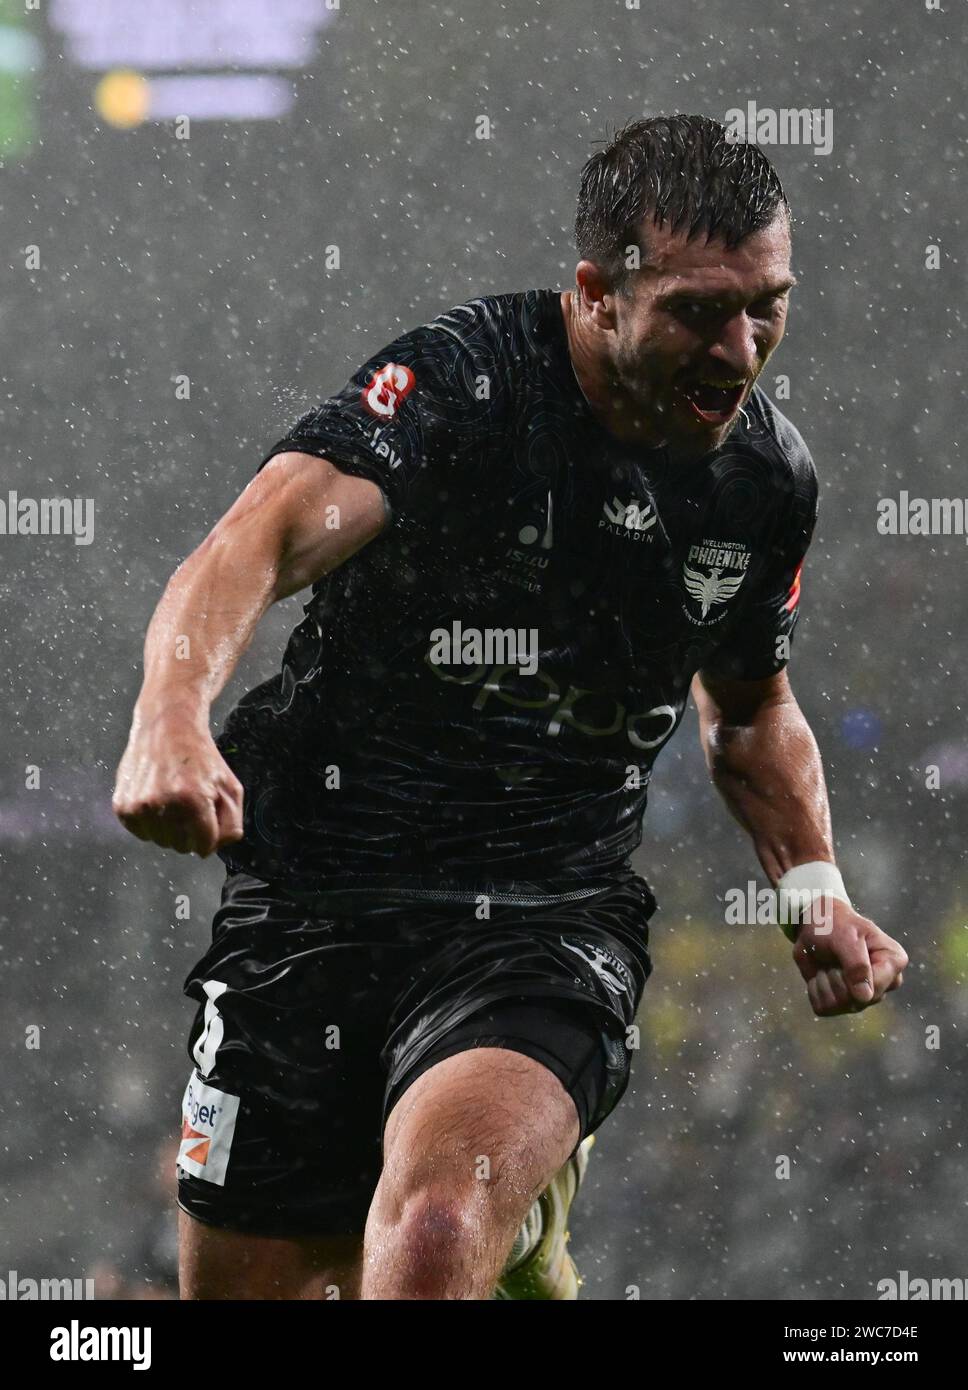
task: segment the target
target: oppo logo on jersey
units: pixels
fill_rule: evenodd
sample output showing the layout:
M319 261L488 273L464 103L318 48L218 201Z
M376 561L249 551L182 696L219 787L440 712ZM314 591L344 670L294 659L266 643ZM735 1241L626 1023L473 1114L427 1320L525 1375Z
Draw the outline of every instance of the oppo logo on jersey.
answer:
M570 685L563 692L559 683L540 669L526 679L520 676L516 668L508 665L479 666L463 675L453 675L427 661L427 665L438 679L466 686L481 684L473 705L474 710L483 711L493 698L512 707L551 713L544 731L551 737L557 737L565 725L589 737L612 737L624 729L628 742L637 749L647 751L657 748L667 740L675 728L678 716L675 707L663 703L641 713L629 712L625 705L606 692ZM528 688L537 682L537 688Z

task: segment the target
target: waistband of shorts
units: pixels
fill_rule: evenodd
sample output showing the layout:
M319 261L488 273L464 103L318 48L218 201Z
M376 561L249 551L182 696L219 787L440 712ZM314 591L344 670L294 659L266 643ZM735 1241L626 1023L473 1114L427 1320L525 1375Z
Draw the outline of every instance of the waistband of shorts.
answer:
M579 889L560 891L533 892L479 889L456 890L411 888L396 886L381 888L368 887L311 891L292 888L277 879L274 886L287 897L325 913L350 914L362 910L382 908L401 910L423 905L429 908L474 907L484 902L499 907L542 907L584 901L600 894L612 885L590 885Z
M650 914L656 906L650 887L641 876L628 869L582 881L573 880L559 885L534 883L477 885L472 887L451 884L435 887L425 884L395 880L379 885L370 882L356 886L337 885L313 888L279 879L269 881L273 890L320 916L343 916L424 909L430 912L446 912L450 907L465 912L485 904L490 908L552 909L587 902L624 888L636 888L644 894Z

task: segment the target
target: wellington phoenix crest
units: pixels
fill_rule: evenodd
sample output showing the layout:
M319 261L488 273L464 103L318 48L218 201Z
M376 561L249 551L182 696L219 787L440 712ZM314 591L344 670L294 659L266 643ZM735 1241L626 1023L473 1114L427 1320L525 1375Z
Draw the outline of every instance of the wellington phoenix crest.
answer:
M683 581L687 596L684 609L687 616L696 626L713 626L727 615L729 601L735 597L747 575L751 553L740 543L714 540L703 540L691 547L683 566Z

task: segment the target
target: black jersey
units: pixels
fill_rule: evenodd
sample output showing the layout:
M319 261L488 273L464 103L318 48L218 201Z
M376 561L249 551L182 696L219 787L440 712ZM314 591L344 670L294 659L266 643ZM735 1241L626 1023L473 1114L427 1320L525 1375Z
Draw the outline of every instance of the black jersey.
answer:
M218 745L245 787L245 839L222 853L230 868L281 881L297 892L385 894L463 900L485 893L499 901L539 901L591 893L622 872L638 843L652 765L682 718L691 678L698 669L746 679L765 678L784 667L798 614L799 572L816 521L817 487L813 463L799 434L757 387L724 445L689 463L614 439L595 419L572 370L558 290L534 290L473 300L402 336L364 365L343 390L304 416L267 456L292 449L326 458L342 471L374 480L387 500L388 524L380 535L314 588L277 676L246 695L230 716Z

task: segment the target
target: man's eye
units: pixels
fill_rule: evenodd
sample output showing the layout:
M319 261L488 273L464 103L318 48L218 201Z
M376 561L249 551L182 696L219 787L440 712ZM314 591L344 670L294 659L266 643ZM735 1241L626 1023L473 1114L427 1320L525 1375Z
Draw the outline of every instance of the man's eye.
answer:
M750 305L748 311L751 317L760 318L768 318L773 316L783 302L783 296L775 295L760 300Z

